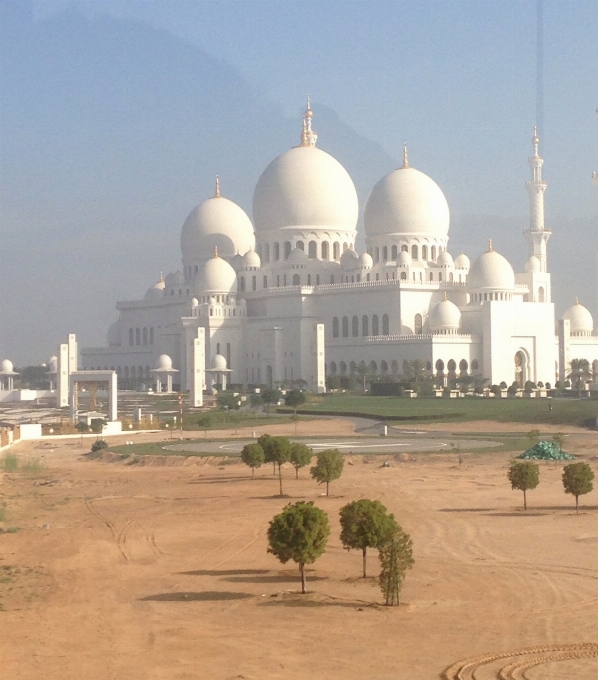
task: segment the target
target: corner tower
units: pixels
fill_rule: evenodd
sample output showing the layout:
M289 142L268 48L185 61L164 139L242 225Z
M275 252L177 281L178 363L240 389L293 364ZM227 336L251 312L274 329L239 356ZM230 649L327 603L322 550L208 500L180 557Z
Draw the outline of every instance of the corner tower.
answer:
M533 155L527 160L532 171L532 179L526 183L530 199L530 227L523 232L528 243L530 257L534 256L540 261L540 271L544 273L547 269L547 253L546 244L552 233L550 229L546 229L544 223L544 194L547 186L542 177L542 167L545 160L538 154L539 140L536 127L534 127L534 135L532 139Z

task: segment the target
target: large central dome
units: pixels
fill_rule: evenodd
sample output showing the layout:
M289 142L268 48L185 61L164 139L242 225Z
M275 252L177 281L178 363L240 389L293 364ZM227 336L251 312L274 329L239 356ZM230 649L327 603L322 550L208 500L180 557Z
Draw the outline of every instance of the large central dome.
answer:
M345 168L329 154L311 145L302 145L286 151L269 164L258 181L253 198L253 216L256 233L280 229L332 229L355 233L358 216L358 201L355 187Z
M450 218L448 205L445 196L437 184L427 175L411 167L407 165L398 169L383 177L373 188L366 202L364 212L364 224L367 238L386 235L426 236L444 239L448 236Z

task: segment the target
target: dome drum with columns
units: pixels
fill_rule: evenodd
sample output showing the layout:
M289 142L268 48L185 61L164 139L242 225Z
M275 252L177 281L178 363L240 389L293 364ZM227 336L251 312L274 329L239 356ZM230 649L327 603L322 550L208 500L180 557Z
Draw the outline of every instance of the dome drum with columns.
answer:
M598 342L589 311L577 304L567 310L556 334L546 247L549 233L543 226L543 198L546 187L536 138L531 159L532 178L528 185L532 227L525 232L524 271L519 272L490 244L488 250L471 260L464 252L454 258L448 249L450 216L447 200L436 182L411 164L405 145L402 166L378 180L364 205L365 253L355 248L359 210L356 190L350 175L335 158L318 147L310 102L303 116L300 143L275 158L259 177L253 197L253 223L241 207L222 195L219 178L214 196L201 202L186 218L181 231L182 270L161 277L140 300L118 302L119 318L108 330L107 347L83 349L82 356L86 367L113 366L119 375L142 376L170 376L165 388L192 389L194 368L192 347L200 332L205 339L203 373L211 380L249 385L266 385L303 380L315 391L323 391L325 375L351 375L363 361L375 375L399 375L403 362L425 361L444 386L458 365L460 373L481 376L493 383L531 380L552 383L567 371L567 360L579 356L595 362L598 381Z

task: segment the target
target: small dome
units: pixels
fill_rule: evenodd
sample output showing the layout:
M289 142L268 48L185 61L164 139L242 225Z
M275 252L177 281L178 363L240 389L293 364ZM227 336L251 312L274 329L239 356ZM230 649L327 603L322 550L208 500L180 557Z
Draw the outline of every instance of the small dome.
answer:
M567 310L563 315L563 319L570 321L570 330L572 334L578 334L591 335L593 331L593 320L591 312L577 301L576 303Z
M352 249L349 248L343 252L340 259L340 263L343 268L350 269L354 267L359 259L358 254Z
M536 273L541 271L541 265L540 261L536 256L532 255L525 263L525 273Z
M211 259L204 263L195 279L194 288L196 294L199 295L211 293L230 293L236 288L236 274L233 268L227 261L215 254Z
M119 320L116 320L109 328L107 334L107 342L109 347L119 347L121 344L121 325Z
M372 268L373 266L373 259L369 253L365 252L359 257L359 265L364 268Z
M172 273L168 274L165 279L165 286L168 287L180 285L184 285L184 278L183 274L179 271Z
M199 306L199 300L195 297L194 296L191 300L191 305L192 307L196 307Z
M210 258L216 246L223 257L230 258L238 252L245 252L255 246L255 240L253 226L249 218L242 208L228 199L218 195L202 202L191 211L182 228L181 237L181 249L184 262L188 262L206 260Z
M450 267L454 266L454 262L452 257L448 251L444 251L439 254L437 260L437 264L440 266Z
M3 359L0 365L0 372L5 374L8 373L13 373L14 371L13 363L9 360L7 359Z
M303 263L308 260L308 256L301 248L295 247L290 253L288 259L287 257L287 262L292 263Z
M220 354L216 354L212 362L212 369L219 370L227 370L227 362L224 356Z
M172 359L166 354L163 354L158 357L156 364L156 369L161 370L171 370L173 367Z
M396 261L398 266L410 266L412 263L412 258L408 251L401 250L398 255Z
M466 254L462 253L455 258L454 264L455 268L460 269L470 269L470 259Z
M355 233L358 216L358 200L354 184L344 167L334 157L314 146L297 146L285 152L270 163L258 180L253 197L253 213L256 232L261 232L279 229L332 229Z
M144 300L150 300L161 299L164 297L165 281L161 276L160 280L147 290L144 296Z
M443 239L447 238L450 222L449 209L445 196L437 184L427 175L411 167L402 167L385 176L375 185L367 199L364 210L364 225L367 238L383 235L400 234L415 236L425 235Z
M468 274L467 282L469 289L494 290L513 290L515 283L515 279L514 272L510 264L505 257L493 250L488 250L475 260Z
M431 310L428 321L430 327L433 332L439 332L453 331L459 330L461 318L461 313L456 305L452 301L445 299L439 303Z
M261 260L257 252L252 249L248 250L243 257L243 267L261 267Z

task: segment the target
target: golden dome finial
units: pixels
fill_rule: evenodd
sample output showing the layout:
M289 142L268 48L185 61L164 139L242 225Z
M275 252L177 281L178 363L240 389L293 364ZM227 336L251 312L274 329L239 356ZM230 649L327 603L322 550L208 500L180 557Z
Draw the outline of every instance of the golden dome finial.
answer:
M447 292L445 290L444 293L444 301L448 300Z
M493 246L492 239L489 239L488 246L488 251L486 252L492 252L493 250Z
M575 299L575 305L579 305L579 303L580 305L579 300L577 296Z
M406 169L410 167L409 163L408 154L407 143L405 140L404 144L403 153L403 164L401 168Z
M310 97L308 93L307 98L307 105L305 115L309 118L313 118L313 112L311 108Z
M538 148L540 141L540 139L538 135L537 125L534 125L534 134L532 138L532 144L534 148L534 154L538 156Z
M218 249L218 248L216 245L214 248L214 258L219 258Z
M220 182L218 173L216 176L215 185L215 192L214 197L217 198L221 197Z
M160 270L160 275L159 282L164 282L163 272L161 271Z

